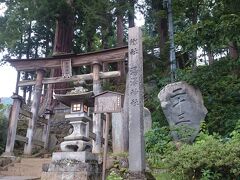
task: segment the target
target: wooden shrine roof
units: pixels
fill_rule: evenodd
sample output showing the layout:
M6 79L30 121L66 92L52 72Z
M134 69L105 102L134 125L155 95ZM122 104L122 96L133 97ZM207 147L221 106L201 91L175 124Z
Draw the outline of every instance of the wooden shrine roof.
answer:
M107 62L115 62L124 61L127 55L128 50L128 46L122 46L124 47L120 47L93 52L88 53L76 54L68 54L50 57L48 58L25 59L11 59L7 60L12 66L16 68L17 71L36 70L42 68L42 69L53 68L57 68L61 67L61 64L62 60L72 59L71 60L72 67L74 67L91 64L94 62L100 62L98 63Z

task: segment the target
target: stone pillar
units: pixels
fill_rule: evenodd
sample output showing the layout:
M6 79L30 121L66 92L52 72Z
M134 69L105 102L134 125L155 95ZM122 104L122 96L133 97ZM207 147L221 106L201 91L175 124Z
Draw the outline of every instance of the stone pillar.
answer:
M144 116L143 114L144 119L143 117L144 121L144 134L149 131L152 127L152 122L151 113L148 108L144 107L144 113L143 111Z
M29 121L28 130L27 128L27 133L26 137L28 138L28 142L25 145L24 150L24 154L26 155L30 155L32 154L32 150L33 142L32 144L33 138L33 133L35 128L36 122L38 118L38 114L40 103L42 92L42 79L43 81L45 71L43 69L39 69L38 71L37 69L37 75L35 87L33 99L32 108L31 106L32 117Z
M48 124L44 124L43 135L42 139L44 143L44 149L47 150L48 150L49 146L49 142L50 128L52 116L52 114L48 113L47 115L46 113L46 118L48 122L46 123Z
M14 146L16 135L17 126L19 114L22 102L23 102L23 100L21 96L15 94L12 96L13 102L12 109L10 114L8 128L7 139L5 151L2 156L14 156L13 152L14 148Z
M143 63L142 40L142 35L140 27L134 27L129 29L129 36L128 45L129 49L128 53L129 61L128 67L129 83L129 137L129 168L130 172L137 173L142 173L145 169L145 161L144 144L143 129L144 131L143 118L144 96L143 83Z
M102 151L102 125L101 114L97 114L93 113L93 131L96 135L96 139L95 140L93 143L93 153L101 153ZM100 66L99 62L94 62L93 65L93 89L94 95L98 95L102 90L101 85L99 74L101 68L101 64Z
M123 141L124 143L123 134L123 124L122 119L123 121L122 113L112 113L112 143L113 153L119 153L124 152L124 145Z
M113 153L117 153L128 152L129 140L129 128L128 123L129 125L128 110L128 77L127 75L126 82L126 88L125 92L123 109L121 113L112 113L112 137Z

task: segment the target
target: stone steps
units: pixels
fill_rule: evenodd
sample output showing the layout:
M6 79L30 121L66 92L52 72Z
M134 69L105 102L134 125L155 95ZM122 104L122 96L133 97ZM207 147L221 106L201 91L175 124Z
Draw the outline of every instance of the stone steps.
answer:
M21 179L21 177L25 177L25 179L30 178L34 179L38 179L41 177L42 169L42 165L46 163L50 163L51 162L51 158L22 158L20 163L14 163L14 165L7 168L9 169L5 171L0 171L0 175L0 179L1 180L1 178L13 177L19 177L15 179ZM3 177L1 177L1 176L5 176Z
M41 179L37 177L36 179L36 177L24 176L0 176L0 180L39 180Z

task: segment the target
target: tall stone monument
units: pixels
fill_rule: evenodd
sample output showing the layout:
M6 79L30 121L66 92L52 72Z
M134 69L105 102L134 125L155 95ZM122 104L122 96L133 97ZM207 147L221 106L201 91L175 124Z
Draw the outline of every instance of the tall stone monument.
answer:
M202 95L200 90L190 85L185 82L177 82L175 83L169 84L162 89L158 95L159 100L160 100L163 111L171 128L173 129L172 133L174 140L183 140L188 142L192 142L198 134L200 127L200 123L205 117L207 113L207 110L204 105ZM185 132L185 135L181 134Z
M129 97L128 101L129 105L129 168L130 172L137 173L142 173L145 169L145 160L144 143L143 130L144 132L143 115L143 109L144 105L143 98L144 94L143 89L143 63L142 40L142 33L140 27L129 28L129 38L128 43L129 51L128 56L129 60L128 64L129 86Z

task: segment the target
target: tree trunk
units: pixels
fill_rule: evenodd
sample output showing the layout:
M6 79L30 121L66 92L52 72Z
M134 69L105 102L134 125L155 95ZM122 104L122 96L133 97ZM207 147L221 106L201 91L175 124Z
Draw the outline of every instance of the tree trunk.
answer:
M29 22L28 36L27 45L26 58L29 59L30 57L30 52L32 44L31 41L32 26L32 21Z
M195 70L197 65L196 60L197 62L197 45L196 45L192 52L192 70ZM194 7L192 12L192 16L190 18L192 22L193 25L196 25L197 24L198 12L198 6L196 7Z
M235 60L238 59L239 55L237 44L235 41L231 41L233 42L229 42L229 54L231 58Z
M59 14L57 18L56 25L55 36L53 52L53 55L57 55L61 54L70 53L72 52L72 46L74 26L74 15L73 0L66 0L66 2L71 9L71 11L66 14ZM67 92L65 88L69 87L69 83L57 83L59 84L55 84L55 89L59 89L55 91L55 93L60 94L64 94ZM62 73L61 69L56 69L54 72L54 77L57 77L62 75Z
M158 30L160 39L159 42L160 51L161 55L163 51L164 52L166 47L166 43L168 39L168 29L167 18L163 17L160 17L158 25Z
M124 13L122 9L117 9L117 47L120 47L124 45L124 24L123 19ZM118 69L121 73L121 78L116 79L116 83L119 84L123 82L124 80L124 76L122 75L126 72L124 70L125 68L123 62L118 62L117 67ZM122 0L120 0L118 1L120 6L124 3Z
M155 30L158 34L159 38L159 42L160 54L162 56L166 55L167 57L166 44L166 43L168 39L168 25L167 14L163 15L157 17L159 18L156 18ZM152 1L151 5L153 9L153 12L158 13L164 10L163 3L159 1Z
M128 10L128 14L129 28L136 26L135 25L134 18L135 14L135 10L134 6L135 4L135 0L129 0L130 9Z
M73 4L73 0L66 0L66 3L71 7L72 11L67 14L59 14L57 18L56 24L55 37L54 44L53 55L69 53L73 52L72 51L72 43L73 37L74 21Z
M209 65L213 64L214 60L214 57L212 51L207 51L208 61L209 61Z
M107 21L102 23L101 25L102 29L101 27L102 41L102 45L103 49L108 49L109 47L109 45L108 38L114 36L114 31L112 26L113 16L111 13L112 12L106 12L104 16L104 17Z
M117 46L119 47L124 45L124 40L123 42L124 36L124 31L123 20L123 16L121 15L117 15Z

